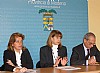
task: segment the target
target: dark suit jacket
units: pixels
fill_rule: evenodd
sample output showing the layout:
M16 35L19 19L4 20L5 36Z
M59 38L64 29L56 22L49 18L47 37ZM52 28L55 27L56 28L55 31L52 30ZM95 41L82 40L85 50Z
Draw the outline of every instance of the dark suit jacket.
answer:
M4 71L4 64L0 67L0 71Z
M42 68L45 67L53 67L54 63L53 62L52 49L48 46L44 46L40 48L40 65ZM62 48L58 48L58 56L63 57L67 57L67 50L65 46L60 47ZM61 65L60 63L59 65Z
M83 44L81 44L73 48L72 53L70 60L70 64L73 65L86 65L85 54L85 53L84 49ZM90 56L95 56L96 57L96 61L99 62L100 62L100 53L95 44L90 50Z
M6 50L5 49L3 58L4 62L4 65L5 69L3 70L8 71L13 71L14 68L16 68L12 66L7 64L8 63L6 63L8 59L12 61L13 64L17 66L16 61L16 59L15 52L10 50ZM25 68L32 69L33 67L33 62L29 52L27 48L26 50L24 50L22 51L21 60L22 67L27 67Z

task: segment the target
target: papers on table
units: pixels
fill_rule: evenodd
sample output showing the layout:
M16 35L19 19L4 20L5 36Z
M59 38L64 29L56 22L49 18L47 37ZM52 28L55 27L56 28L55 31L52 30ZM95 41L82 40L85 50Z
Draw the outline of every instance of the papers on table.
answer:
M25 72L23 73L37 73L37 70L31 69L29 69Z
M56 67L57 69L68 70L77 70L82 68L70 66L62 66L60 67Z
M19 73L37 73L37 70L33 69L27 69L27 71L23 72L17 72ZM15 73L16 73L16 72L12 72Z

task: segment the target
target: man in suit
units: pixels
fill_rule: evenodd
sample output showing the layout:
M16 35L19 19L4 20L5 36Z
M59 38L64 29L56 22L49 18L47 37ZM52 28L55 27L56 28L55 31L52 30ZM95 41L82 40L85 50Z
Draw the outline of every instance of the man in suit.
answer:
M95 44L96 40L96 38L94 34L90 32L85 34L83 39L83 43L77 46L75 46L72 50L72 54L70 60L70 64L73 65L93 65L99 62L100 62L100 53Z

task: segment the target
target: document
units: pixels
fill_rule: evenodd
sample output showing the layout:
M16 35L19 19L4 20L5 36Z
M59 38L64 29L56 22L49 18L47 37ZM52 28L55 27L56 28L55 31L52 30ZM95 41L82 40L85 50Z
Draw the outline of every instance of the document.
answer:
M37 70L31 69L29 69L25 72L23 73L37 73Z
M32 69L29 69L25 72L17 72L20 73L37 73L37 70Z
M68 70L77 70L82 68L70 66L62 66L60 67L56 67L57 69Z

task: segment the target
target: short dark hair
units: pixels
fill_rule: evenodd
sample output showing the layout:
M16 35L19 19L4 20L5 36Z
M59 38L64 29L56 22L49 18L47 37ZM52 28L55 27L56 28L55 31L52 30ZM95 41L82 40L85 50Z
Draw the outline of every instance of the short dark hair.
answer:
M97 37L93 34L95 33L89 32L85 34L83 39L89 40L90 35L91 36L95 38Z

